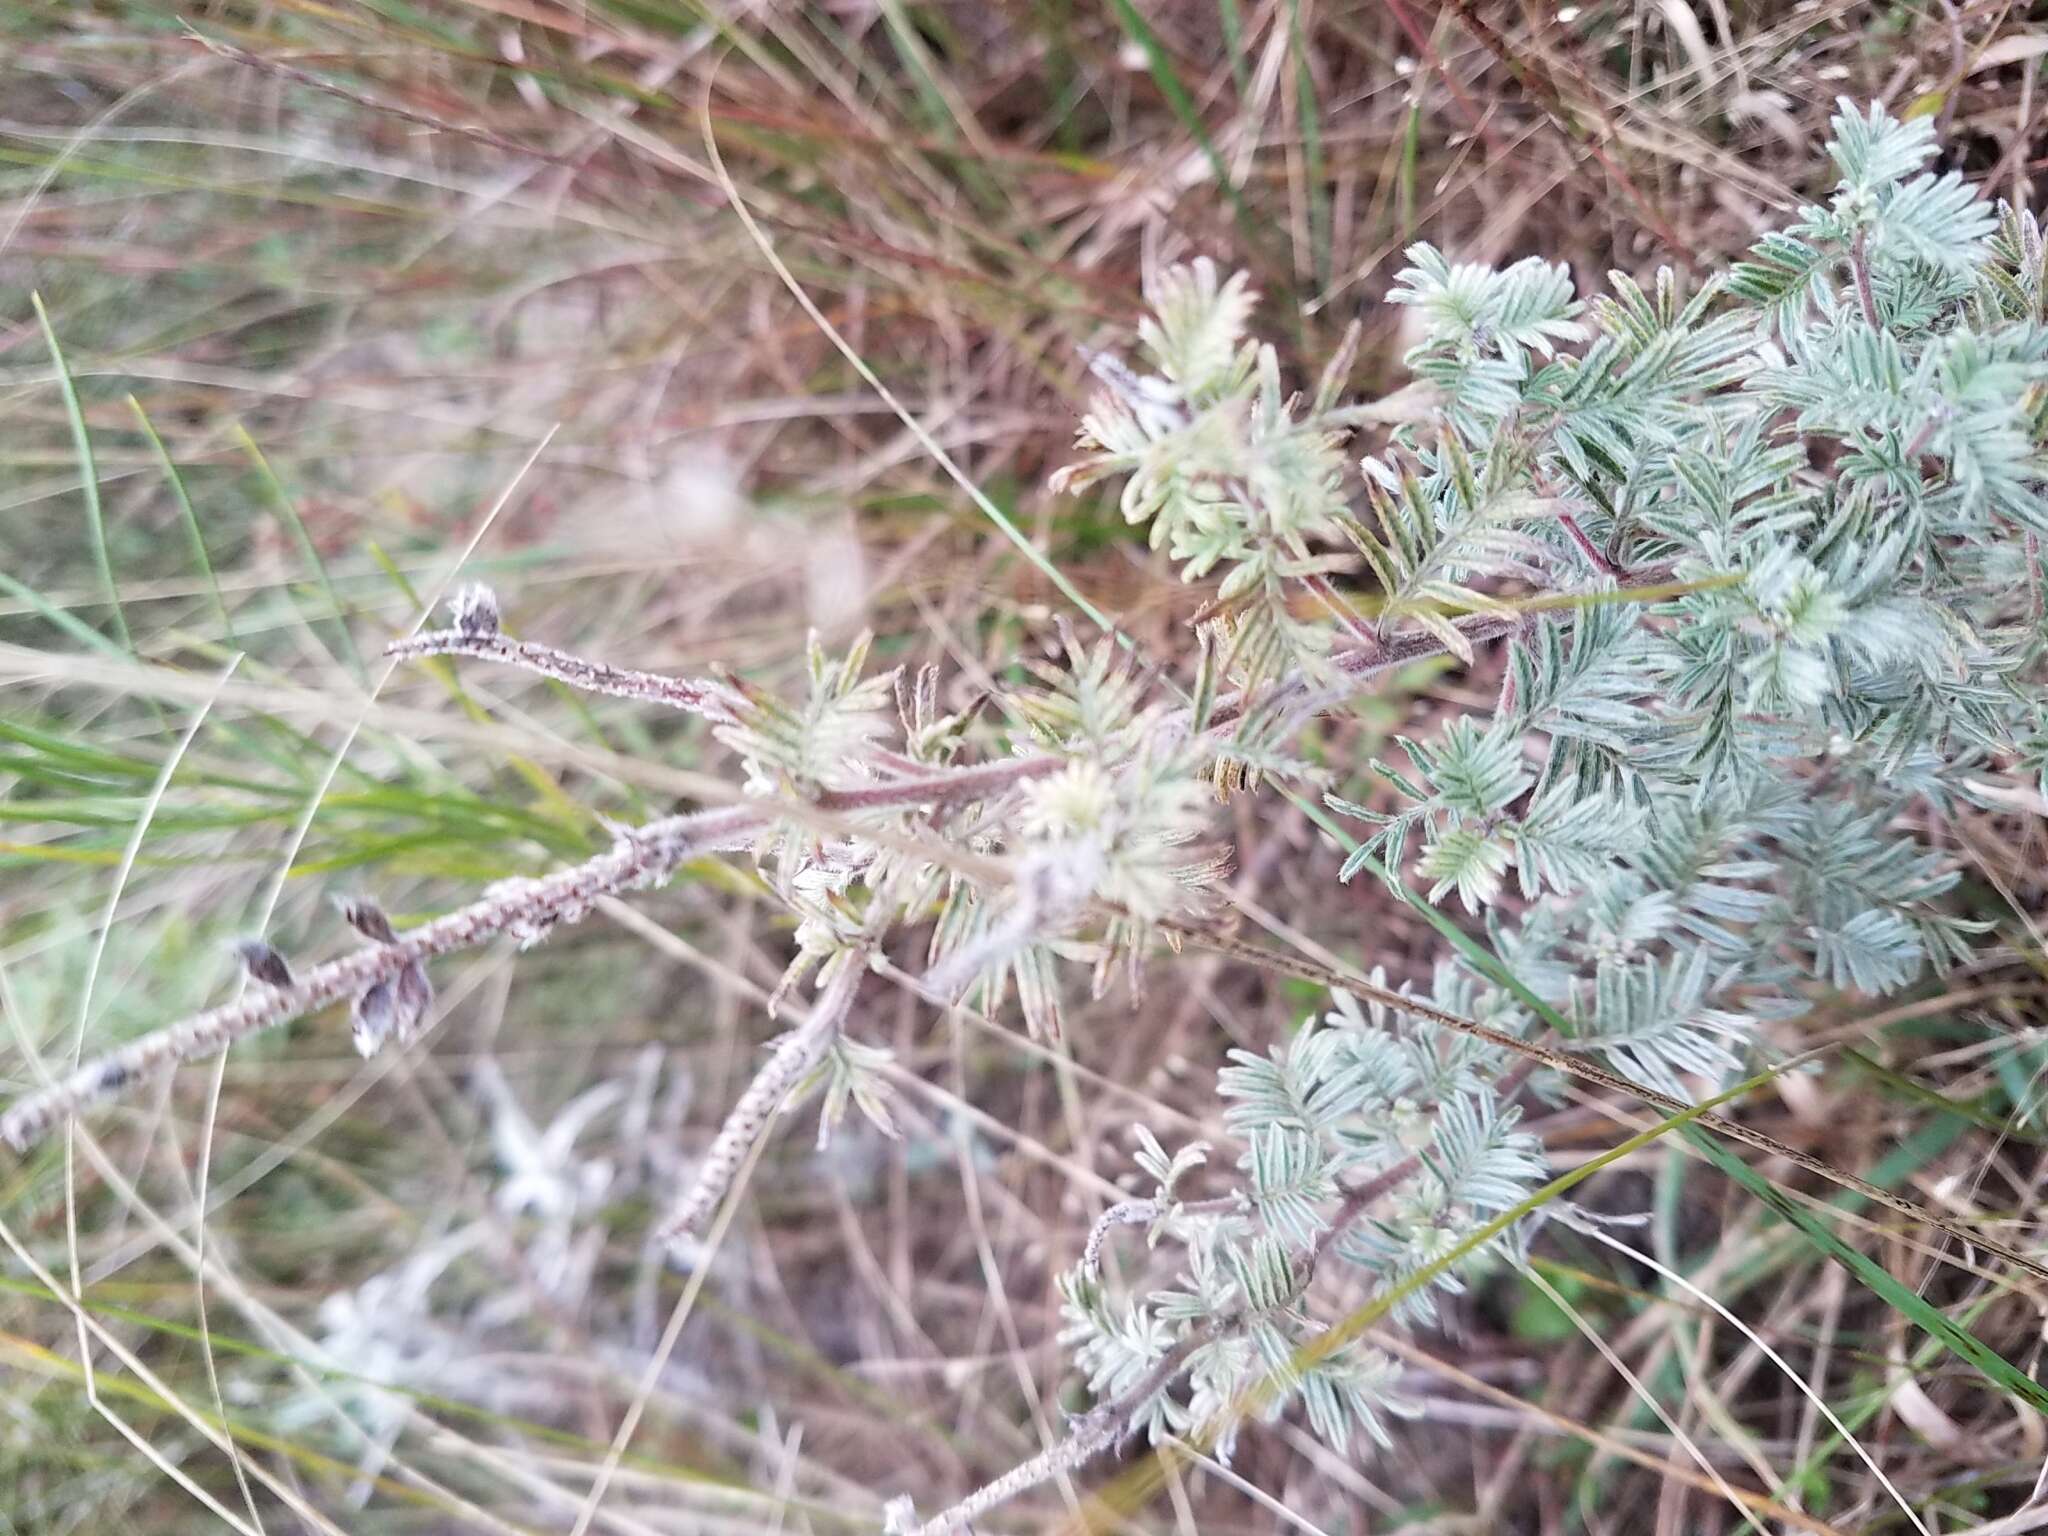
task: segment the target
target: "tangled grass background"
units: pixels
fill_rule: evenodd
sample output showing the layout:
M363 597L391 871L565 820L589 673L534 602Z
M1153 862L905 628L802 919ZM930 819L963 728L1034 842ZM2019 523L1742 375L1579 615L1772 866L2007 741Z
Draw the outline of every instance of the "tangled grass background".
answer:
M1840 94L1938 115L1955 165L2022 205L2038 195L2045 32L2017 4L1484 4L1481 0L906 7L380 0L380 4L0 9L0 1072L10 1099L76 1058L221 999L250 932L314 956L345 942L332 900L368 892L406 918L604 849L603 816L643 822L728 781L729 756L699 725L481 670L386 670L379 656L461 572L496 584L519 631L662 672L796 676L806 630L974 682L1045 651L1075 591L1165 658L1205 600L1125 528L1110 500L1048 495L1087 387L1085 352L1130 330L1145 260L1204 255L1252 271L1290 376L1309 380L1362 318L1357 394L1398 383L1402 316L1378 302L1412 239L1482 262L1537 253L1586 273L1720 267L1820 183L1825 117ZM736 864L699 858L663 890L524 954L482 950L448 968L423 1042L364 1062L332 1013L243 1046L0 1168L0 1531L868 1531L896 1493L933 1508L1044 1448L1080 1400L1061 1362L1052 1281L1123 1187L1134 1120L1187 1140L1217 1124L1211 1071L1231 1045L1264 1051L1320 997L1303 983L1191 951L1134 997L1074 998L1058 1046L882 986L866 1032L893 1049L899 1140L850 1120L825 1154L789 1133L744 1168L745 1205L675 1267L645 1243L754 1067L791 927ZM1290 1425L1248 1433L1230 1469L1196 1463L1128 1523L1146 1531L1705 1531L1742 1528L1642 1400L1652 1394L1708 1456L1825 1529L1894 1529L1900 1513L1785 1375L1796 1372L1941 1531L2036 1529L2048 1424L1948 1360L1745 1190L1683 1153L1650 1147L1599 1176L1592 1203L1653 1215L1643 1243L1691 1289L1589 1244L1479 1290L1409 1354L1422 1415L1395 1455L1349 1463ZM1880 1011L1844 998L1778 1044L1838 1048L1739 1107L1774 1139L2027 1243L2041 1171L2040 806L1954 825L1979 914L2000 922L1995 963ZM1239 797L1231 905L1285 947L1427 975L1439 938L1380 890L1333 881L1341 855L1291 810ZM2042 1297L1944 1262L1946 1241L1779 1164L1761 1166L1783 1190L1833 1200L1838 1234L2029 1371L2041 1344ZM1362 764L1392 732L1492 697L1498 678L1438 661L1400 672L1319 736L1325 761ZM1530 1124L1557 1166L1599 1153L1632 1111L1579 1099ZM1080 1506L1060 1487L991 1518L992 1532L1059 1528Z

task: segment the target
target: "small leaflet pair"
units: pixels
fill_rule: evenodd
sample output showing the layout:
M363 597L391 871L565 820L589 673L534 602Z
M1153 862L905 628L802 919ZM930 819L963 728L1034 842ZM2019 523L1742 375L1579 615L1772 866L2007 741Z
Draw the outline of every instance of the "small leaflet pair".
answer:
M421 959L408 959L394 976L372 982L355 1000L351 1011L354 1044L362 1056L372 1056L388 1042L406 1043L418 1032L433 1002L433 988ZM286 959L272 946L260 940L243 940L236 948L250 978L262 986L283 990L294 984ZM399 941L384 912L366 901L349 901L341 906L345 920L372 943L391 945Z

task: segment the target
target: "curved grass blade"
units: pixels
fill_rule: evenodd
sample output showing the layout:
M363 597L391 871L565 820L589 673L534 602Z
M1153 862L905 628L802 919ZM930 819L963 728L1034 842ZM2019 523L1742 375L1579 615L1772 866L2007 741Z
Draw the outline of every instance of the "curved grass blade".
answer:
M127 401L166 478L178 507L198 565L205 580L229 647L241 650L203 535L199 520L182 475L136 396L131 393Z
M350 609L343 604L324 562L297 512L291 497L253 437L238 423L234 429L235 435L265 488L279 517L292 536L334 614L334 624L339 636L341 653L360 682L368 683L368 674L349 627Z
M79 466L89 528L96 565L110 606L115 633L121 647L133 654L133 641L124 613L107 540L103 508L95 460L81 404L71 373L39 291L31 293L31 301L54 365Z
M2038 1412L2048 1413L2048 1390L1896 1278L1876 1260L1839 1238L1818 1216L1708 1136L1688 1126L1686 1138L1716 1166L1805 1235L1814 1246L1843 1267L1934 1340L1977 1369L1985 1377Z

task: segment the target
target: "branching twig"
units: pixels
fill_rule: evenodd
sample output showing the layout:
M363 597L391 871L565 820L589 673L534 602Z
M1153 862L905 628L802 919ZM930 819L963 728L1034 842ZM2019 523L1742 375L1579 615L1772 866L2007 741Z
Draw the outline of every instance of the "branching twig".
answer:
M288 986L256 985L233 1003L182 1020L85 1064L60 1081L17 1102L0 1120L0 1140L23 1151L67 1116L116 1095L149 1071L217 1053L240 1040L390 981L419 961L479 945L504 932L529 939L560 923L578 921L597 898L661 882L689 857L744 846L779 814L774 804L740 805L664 818L622 833L613 849L579 865L539 879L502 882L477 900L386 943L373 944L311 970ZM456 597L454 627L395 642L386 651L397 658L455 655L505 662L591 691L682 708L723 722L742 701L727 685L618 668L545 646L513 641L499 633L496 601L486 589L471 587ZM815 809L841 813L982 799L1065 766L1063 757L1046 754L820 792ZM1368 678L1445 650L1432 636L1399 636L1370 649L1358 648L1332 658L1344 681L1316 690L1298 681L1302 711L1333 707ZM1455 622L1471 642L1495 639L1516 629L1519 618L1477 614ZM1242 698L1226 697L1215 706L1209 734L1219 739L1245 707Z
M776 1049L732 1107L703 1160L691 1188L654 1233L658 1241L671 1242L691 1234L717 1208L751 1148L792 1089L822 1060L842 1028L865 967L857 953L841 954L813 1008L802 1023L782 1037Z
M313 969L288 986L256 985L234 1002L180 1021L87 1063L56 1084L17 1102L0 1120L0 1139L23 1151L65 1117L113 1096L153 1069L213 1055L239 1040L388 982L419 961L477 946L505 932L529 941L559 924L579 922L596 899L661 883L682 863L703 854L745 847L777 818L776 804L746 804L676 815L621 832L612 850L551 876L500 882L482 898L385 943L371 945ZM1059 758L1044 756L887 782L820 795L818 808L835 811L953 803L977 799L1062 765Z
M1737 1120L1699 1109L1690 1102L1601 1067L1587 1055L1519 1038L1377 984L1350 969L1327 966L1305 956L1282 954L1217 933L1183 929L1184 936L1218 953L1238 957L1265 968L1372 1000L1530 1060L1534 1067L1546 1067L1610 1093L1635 1098L1669 1115L1687 1115L1698 1127L1796 1165L1912 1221L1944 1231L1961 1243L1991 1252L2041 1282L2048 1283L2048 1266L1981 1228L1973 1229Z
M824 811L845 812L913 805L941 805L988 798L1022 782L1049 774L1067 765L1065 757L1047 754L878 781L873 785L821 790L812 802Z
M1066 1440L995 1479L941 1514L913 1529L909 1536L952 1536L973 1519L1039 1483L1076 1468L1114 1446L1135 1427L1135 1419L1155 1394L1171 1386L1197 1347L1229 1331L1239 1318L1217 1319L1205 1332L1182 1340L1131 1389L1079 1419ZM1422 1158L1412 1153L1344 1193L1329 1223L1313 1243L1300 1283L1305 1287L1335 1241L1372 1211L1379 1201L1422 1169ZM1097 1267L1103 1242L1114 1226L1149 1222L1161 1213L1158 1201L1144 1199L1121 1202L1105 1211L1090 1231L1081 1262L1091 1270ZM1524 1059L1501 1078L1501 1102L1510 1101L1530 1077L1537 1063ZM1217 1208L1233 1202L1228 1196L1187 1207L1191 1210Z
M514 641L499 633L496 600L487 589L473 585L458 594L453 604L456 620L453 628L427 632L387 645L385 654L402 660L452 654L515 666L587 691L675 707L719 721L730 720L745 701L724 684L623 668L536 643ZM927 776L822 792L815 801L822 810L845 811L963 799L1057 770L1066 764L1062 757L1044 755L945 771ZM1301 678L1292 685L1308 709L1330 707L1366 679L1447 652L1444 643L1435 634L1417 633L1382 640L1366 635L1366 643L1334 654L1330 663L1345 681L1318 691ZM1451 621L1470 643L1484 643L1514 632L1522 621L1515 615L1469 614ZM1241 717L1247 700L1232 693L1217 700L1209 716L1209 735L1218 736Z
M1135 1420L1156 1394L1172 1385L1198 1346L1227 1332L1236 1319L1220 1319L1202 1334L1187 1337L1160 1359L1137 1385L1082 1417L1062 1443L1013 1468L932 1519L914 1528L910 1536L956 1536L969 1522L1037 1484L1078 1468L1119 1443L1135 1426ZM1308 1271L1310 1276L1326 1251L1344 1231L1366 1216L1382 1197L1414 1175L1422 1166L1420 1158L1411 1154L1347 1193L1310 1253ZM1112 1226L1145 1222L1158 1214L1157 1201L1135 1199L1110 1207L1092 1228L1082 1262L1093 1265Z
M421 633L386 645L385 654L396 660L457 656L506 664L586 691L679 709L721 723L734 723L747 705L735 689L714 680L686 678L620 667L541 644L513 640L499 631L497 601L487 588L472 585L458 593L452 605L456 622L452 628ZM823 790L814 800L819 809L844 812L918 804L936 804L983 797L1065 765L1062 758L1046 755L881 781L873 785Z
M1309 1254L1308 1271L1311 1276L1325 1254L1348 1229L1365 1216L1380 1199L1405 1182L1422 1168L1420 1155L1410 1154L1359 1185L1344 1191L1343 1197L1329 1224L1317 1235Z
M1305 718L1337 707L1356 694L1364 682L1414 663L1449 653L1442 639L1430 634L1402 634L1370 646L1355 646L1330 656L1329 665L1338 674L1336 681L1318 686L1302 678L1266 694L1267 708ZM1528 620L1526 614L1470 614L1452 622L1469 643L1487 643L1518 632ZM1228 743L1229 729L1241 719L1247 702L1242 695L1234 694L1220 698L1211 713L1208 738L1220 746Z
M422 960L477 946L504 932L535 938L557 923L578 920L599 897L662 882L683 862L704 853L744 845L757 833L763 816L754 807L740 806L667 817L621 833L611 850L552 876L501 882L472 903L385 942L374 942L308 971L287 986L253 985L236 1001L186 1019L91 1061L51 1086L16 1103L0 1120L0 1138L20 1152L66 1116L120 1092L139 1076L166 1065L215 1054L243 1038L366 991Z

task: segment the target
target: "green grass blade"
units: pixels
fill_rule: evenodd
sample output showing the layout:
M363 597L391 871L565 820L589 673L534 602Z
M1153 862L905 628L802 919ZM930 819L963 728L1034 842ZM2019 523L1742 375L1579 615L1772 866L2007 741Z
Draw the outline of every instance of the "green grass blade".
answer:
M1232 210L1241 232L1250 240L1253 226L1248 209L1190 94L1162 41L1131 0L1111 0L1122 28L1145 54L1152 77L1174 113L1201 147Z
M1301 0L1289 0L1289 49L1295 65L1297 109L1306 167L1310 244L1310 270L1317 291L1326 291L1331 282L1332 232L1318 98L1311 69L1307 34L1302 24Z
M79 466L94 557L110 605L115 633L122 648L133 654L133 642L124 613L107 540L97 468L81 404L74 381L39 291L31 294L31 301L55 368Z
M1816 1248L1849 1271L1897 1312L2003 1390L2040 1412L2048 1412L2048 1390L1893 1276L1876 1260L1839 1238L1820 1217L1781 1190L1709 1136L1689 1126L1686 1138L1710 1161L1808 1238Z
M1411 103L1401 144L1401 153L1396 184L1396 218L1399 244L1403 249L1414 240L1416 231L1416 192L1420 143L1421 107L1419 96Z
M1233 83L1240 102L1247 100L1251 93L1250 73L1244 45L1242 13L1236 0L1217 0L1219 22L1231 68Z
M265 488L279 517L293 538L335 616L334 625L339 636L341 652L360 681L367 682L367 671L349 628L348 619L350 610L342 603L325 564L297 512L291 497L260 448L245 428L237 424L234 432Z
M0 571L0 592L29 606L43 618L86 649L99 652L126 660L129 653L73 614L51 603L41 595L4 571Z
M1957 1116L1982 1129L2008 1139L2039 1146L2047 1138L2006 1122L1990 1112L1974 1104L1957 1102L1907 1076L1890 1070L1855 1047L1842 1050L1843 1057L1898 1094L1940 1114Z
M178 507L199 568L203 574L228 645L232 648L241 649L207 549L198 517L182 475L138 399L131 393L127 401L166 478Z

